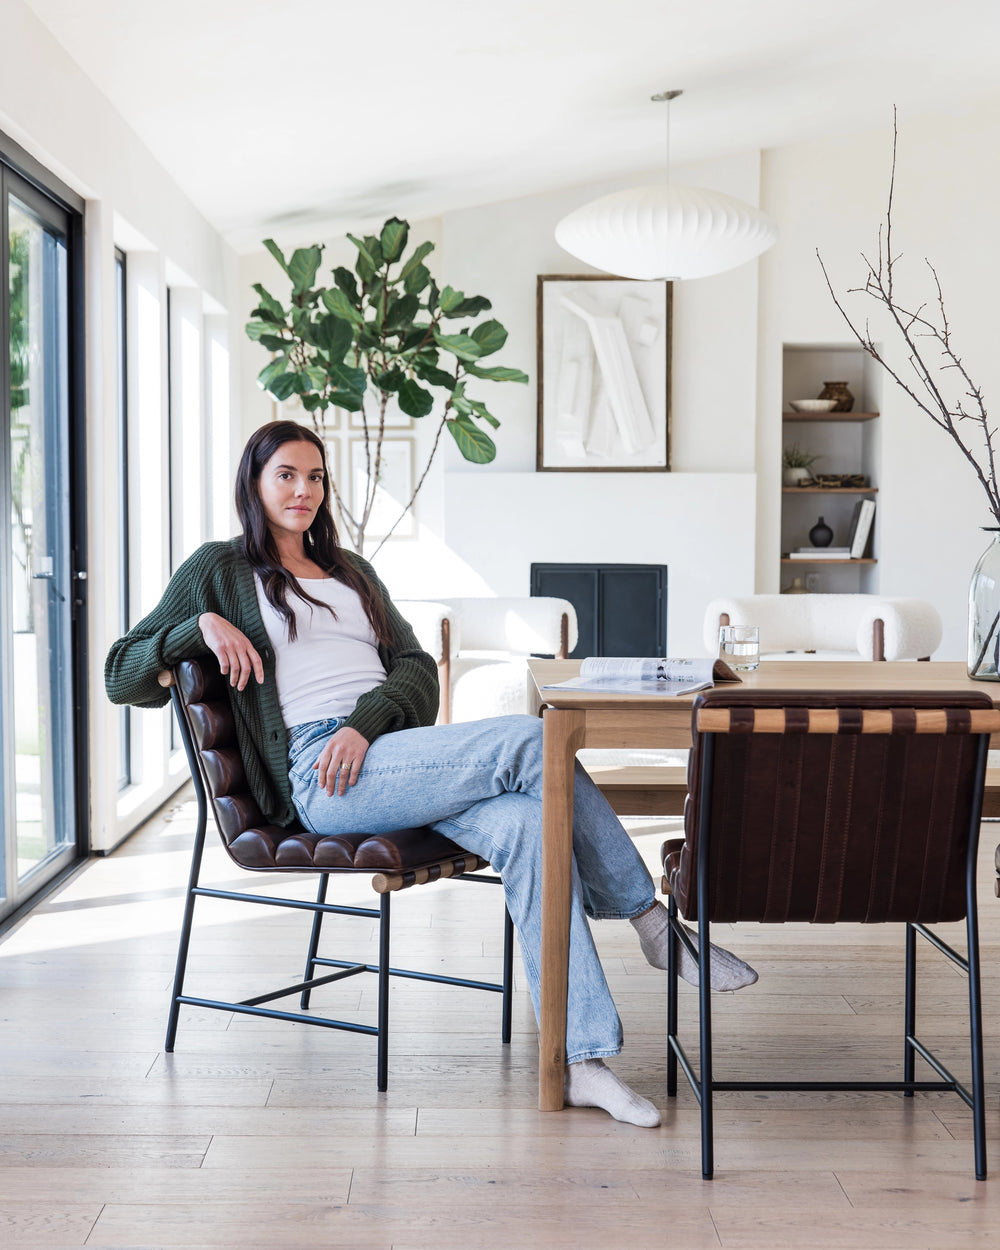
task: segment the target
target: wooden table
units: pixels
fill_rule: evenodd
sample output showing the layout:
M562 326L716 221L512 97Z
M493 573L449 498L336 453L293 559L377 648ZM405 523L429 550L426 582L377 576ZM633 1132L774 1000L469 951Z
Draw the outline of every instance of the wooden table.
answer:
M556 1111L563 1107L572 842L574 759L581 748L683 748L691 746L691 695L674 699L545 689L546 685L578 675L579 661L531 660L528 665L544 705L543 859L541 959L539 1109ZM987 692L1000 707L1000 683L971 682L963 662L764 661L756 672L742 675L744 688L774 691L916 691L926 693L977 690Z

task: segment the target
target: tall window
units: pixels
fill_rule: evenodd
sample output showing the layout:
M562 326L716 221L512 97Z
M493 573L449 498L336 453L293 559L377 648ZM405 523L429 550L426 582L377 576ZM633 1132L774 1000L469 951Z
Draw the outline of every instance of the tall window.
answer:
M117 423L119 447L119 634L124 635L130 627L130 599L129 486L130 482L128 444L126 279L126 257L120 249L116 249L115 264ZM131 758L131 710L124 706L120 713L119 788L124 789L132 780Z
M80 803L86 771L81 652L86 579L83 557L82 490L82 417L78 414L80 325L77 317L79 214L49 194L30 157L17 171L2 159L15 148L0 136L0 550L7 553L0 566L0 917L11 912L76 858L84 814Z

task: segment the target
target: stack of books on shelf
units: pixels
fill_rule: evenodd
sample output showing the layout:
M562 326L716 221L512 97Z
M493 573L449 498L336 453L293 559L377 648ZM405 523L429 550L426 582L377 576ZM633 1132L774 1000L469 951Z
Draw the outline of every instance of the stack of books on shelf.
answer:
M788 554L788 559L812 562L827 560L837 560L858 559L870 555L873 521L875 510L875 502L866 499L855 504L850 525L848 546L802 547L791 550Z
M851 521L849 542L851 558L861 558L869 554L872 534L872 527L875 510L875 504L870 498L856 502Z
M789 558L793 560L813 561L830 559L837 560L845 560L850 558L851 551L849 547L839 547L831 546L826 548L808 547L795 549L789 552Z

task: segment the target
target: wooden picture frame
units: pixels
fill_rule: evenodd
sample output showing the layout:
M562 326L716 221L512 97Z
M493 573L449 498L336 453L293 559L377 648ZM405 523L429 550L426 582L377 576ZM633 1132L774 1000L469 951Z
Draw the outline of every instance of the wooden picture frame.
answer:
M538 275L536 295L537 365L537 471L586 472L670 471L670 413L672 282L623 279L612 275Z
M273 400L273 421L290 420L315 429L315 415L306 410L302 404L300 395L294 394L285 401ZM332 406L327 409L323 421L323 433L328 434L340 428L342 409Z
M416 519L412 507L393 530L392 528L403 508L410 500L414 485L414 438L384 438L381 449L380 480L366 530L366 540L386 537L391 529L391 539L415 537L416 533ZM365 453L365 439L361 437L349 439L349 461L351 480L351 510L357 517L362 507L368 475ZM371 444L373 455L375 443L372 439Z

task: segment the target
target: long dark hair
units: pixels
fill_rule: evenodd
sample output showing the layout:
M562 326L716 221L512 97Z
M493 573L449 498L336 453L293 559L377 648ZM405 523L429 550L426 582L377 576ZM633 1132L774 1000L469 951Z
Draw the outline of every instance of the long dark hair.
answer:
M242 529L244 555L261 580L267 599L285 622L290 641L296 638L295 616L287 601L289 591L317 607L329 607L307 593L293 575L282 566L260 495L259 482L265 465L282 445L292 442L311 443L320 454L323 471L323 500L310 526L303 536L305 554L327 573L356 591L379 642L387 646L393 645L393 636L382 595L370 580L344 556L329 505L329 475L324 444L311 428L285 420L264 425L253 433L245 446L237 471L235 489L235 506Z

